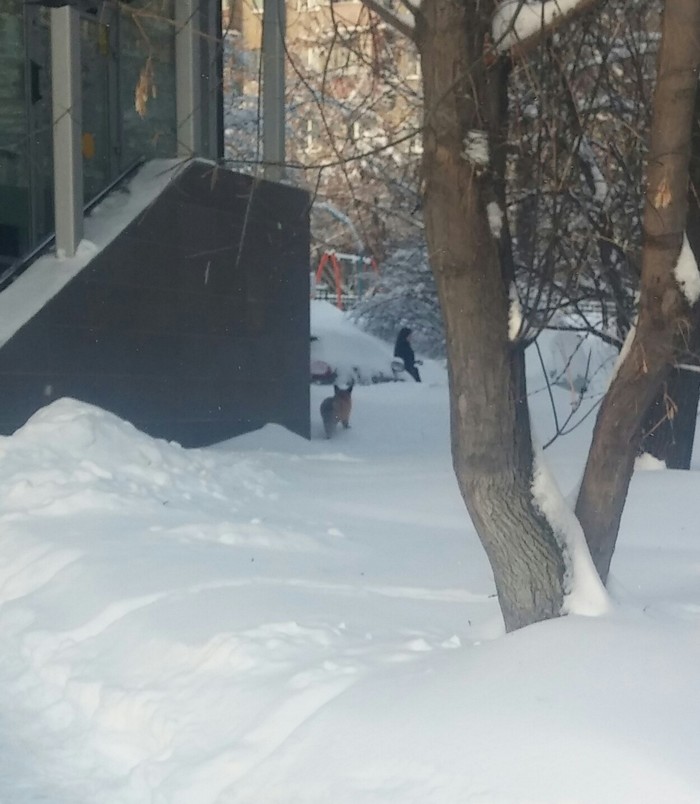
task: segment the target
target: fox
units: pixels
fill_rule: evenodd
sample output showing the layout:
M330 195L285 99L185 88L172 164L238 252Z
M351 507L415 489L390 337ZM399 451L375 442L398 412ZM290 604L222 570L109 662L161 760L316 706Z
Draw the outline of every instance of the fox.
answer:
M351 382L346 389L342 389L334 384L334 396L324 399L320 407L320 411L326 436L329 440L334 432L338 422L342 423L343 427L347 429L350 427L349 421L352 405L352 401L351 394L354 383Z

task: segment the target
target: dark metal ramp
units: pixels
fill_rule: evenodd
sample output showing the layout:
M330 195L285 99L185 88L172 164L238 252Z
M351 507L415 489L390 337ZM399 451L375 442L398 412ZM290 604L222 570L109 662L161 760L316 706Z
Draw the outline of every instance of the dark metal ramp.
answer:
M10 339L0 350L0 432L9 434L50 401L67 395L112 411L152 435L180 442L185 446L207 445L274 421L308 438L309 434L309 198L303 190L263 181L196 161L177 174L162 194Z

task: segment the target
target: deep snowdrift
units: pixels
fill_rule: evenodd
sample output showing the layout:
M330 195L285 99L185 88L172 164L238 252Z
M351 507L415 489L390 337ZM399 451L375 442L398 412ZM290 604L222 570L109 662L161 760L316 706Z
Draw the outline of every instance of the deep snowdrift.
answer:
M568 617L504 637L491 575L456 488L450 462L446 378L443 367L425 362L424 381L356 386L351 429L323 440L318 405L329 389L312 387L313 438L309 443L274 425L207 450L189 450L149 438L106 412L65 399L41 411L13 437L0 439L0 656L0 801L16 804L162 804L415 802L512 804L526 802L700 802L700 707L695 670L700 663L700 547L697 540L698 472L639 471L633 483L613 568L613 609L603 618ZM333 313L325 317L326 347L337 336L338 360L369 368L390 358L390 346L356 333ZM574 488L585 454L587 430L581 427L546 451L547 459L566 494ZM552 423L546 393L533 393L533 415L541 440L547 440ZM554 394L565 409L571 395L557 387Z

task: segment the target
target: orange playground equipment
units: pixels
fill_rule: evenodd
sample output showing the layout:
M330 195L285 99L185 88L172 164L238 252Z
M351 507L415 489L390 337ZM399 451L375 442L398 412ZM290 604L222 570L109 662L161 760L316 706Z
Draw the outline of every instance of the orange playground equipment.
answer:
M325 251L321 257L315 274L316 298L322 298L321 291L326 290L326 298L335 296L335 305L342 310L359 298L374 286L379 275L379 268L375 258L333 251Z

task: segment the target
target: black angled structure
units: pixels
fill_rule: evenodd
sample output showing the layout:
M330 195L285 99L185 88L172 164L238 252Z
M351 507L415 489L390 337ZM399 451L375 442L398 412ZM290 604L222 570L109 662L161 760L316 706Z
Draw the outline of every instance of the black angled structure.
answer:
M50 400L66 396L89 402L116 413L149 434L176 441L187 447L209 445L273 421L309 438L309 198L304 191L194 161L176 175L161 195L9 340L0 350L0 432L10 434Z

